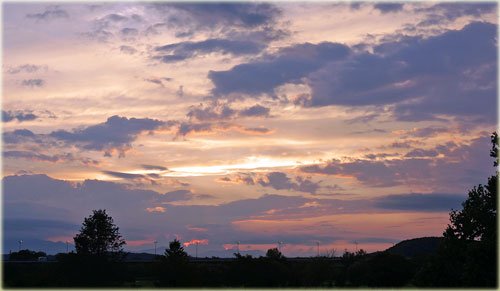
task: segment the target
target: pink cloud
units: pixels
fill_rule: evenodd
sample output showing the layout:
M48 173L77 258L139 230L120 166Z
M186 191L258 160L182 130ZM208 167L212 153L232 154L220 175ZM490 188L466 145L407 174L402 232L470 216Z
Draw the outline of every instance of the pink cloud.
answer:
M157 206L158 207L154 207L146 208L146 211L152 213L156 212L163 213L167 210L166 209L165 207Z
M184 248L185 247L189 247L190 245L194 245L198 244L203 245L208 245L209 242L208 239L200 239L202 240L197 239L193 239L193 240L186 242L183 243Z

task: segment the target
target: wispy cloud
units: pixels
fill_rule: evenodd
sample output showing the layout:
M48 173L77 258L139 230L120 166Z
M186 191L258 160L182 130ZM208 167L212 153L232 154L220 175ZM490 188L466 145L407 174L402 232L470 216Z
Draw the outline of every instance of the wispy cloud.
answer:
M28 87L33 88L42 87L45 85L45 81L42 79L26 79L21 81L21 85L24 87Z
M36 119L40 117L34 114L30 111L14 111L16 112L2 110L2 122L9 122L15 120L19 122L27 121L31 121Z
M218 182L251 185L259 185L263 187L269 187L278 190L291 190L314 194L323 186L320 186L320 182L315 182L308 178L300 176L296 176L295 179L289 178L287 174L282 172L271 172L264 174L239 174L232 176L228 176L217 179Z
M61 8L58 6L49 6L45 11L37 13L32 13L26 14L26 17L31 19L48 21L49 20L64 18L69 18L69 13L65 10Z

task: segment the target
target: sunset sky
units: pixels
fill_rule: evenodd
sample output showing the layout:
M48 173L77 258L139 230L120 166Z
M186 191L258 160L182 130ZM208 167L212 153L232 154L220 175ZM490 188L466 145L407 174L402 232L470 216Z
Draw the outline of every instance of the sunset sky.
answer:
M105 209L114 219L127 243L126 251L153 251L155 239L161 249L176 237L186 244L186 250L194 256L194 241L199 240L199 256L232 256L239 240L242 253L259 254L283 241L284 256L314 256L319 241L322 254L336 248L337 254L357 247L370 251L382 250L404 239L441 235L447 224L450 210L459 208L469 189L485 181L494 171L489 152L489 136L497 126L497 3L380 2L164 3L40 3L3 2L3 252L18 251L18 241L23 239L23 248L62 253L92 209Z

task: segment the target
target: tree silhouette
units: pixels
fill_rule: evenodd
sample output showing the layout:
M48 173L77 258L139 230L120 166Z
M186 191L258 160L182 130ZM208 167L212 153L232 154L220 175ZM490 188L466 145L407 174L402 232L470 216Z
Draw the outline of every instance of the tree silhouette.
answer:
M123 247L126 243L119 233L119 228L115 226L112 217L108 216L105 210L93 210L93 214L86 218L84 220L80 233L74 237L75 246L77 254L85 255L100 256L121 254L123 251Z
M37 252L26 249L25 250L21 250L18 252L14 252L10 254L9 259L9 260L14 261L25 261L36 260L40 257L45 257L47 253L41 251Z
M498 153L499 147L498 134L497 132L493 132L491 136L492 149L490 151L490 156L494 158L495 158L494 163L494 167L498 167L499 163L499 158Z
M169 248L165 250L164 256L161 262L160 268L158 269L159 273L159 286L167 286L171 287L184 286L188 286L192 280L193 273L193 269L189 267L188 260L188 255L185 251L178 239L175 239L169 243Z
M183 261L187 259L188 255L185 251L180 242L176 239L175 239L169 243L169 249L165 249L165 256L167 260L174 261Z
M498 245L497 230L497 209L498 195L497 191L498 179L498 169L494 175L488 178L488 185L479 185L468 191L468 197L462 204L462 211L454 210L450 212L450 223L443 234L444 238L436 256L425 267L420 270L415 279L416 284L422 286L432 286L447 287L458 286L489 287L497 285L497 249ZM494 158L493 166L498 167L498 136L496 132L491 135L492 148L489 155Z
M284 258L283 254L276 248L270 248L272 249L268 249L266 253L266 257L270 259L279 260Z
M479 185L469 191L467 200L462 203L462 211L454 210L450 213L450 223L444 233L444 237L448 239L473 240L480 241L495 241L497 232L497 190L498 170L496 175L489 178L487 186ZM495 158L493 166L498 167L498 136L496 132L491 135L492 147L490 152L490 156Z

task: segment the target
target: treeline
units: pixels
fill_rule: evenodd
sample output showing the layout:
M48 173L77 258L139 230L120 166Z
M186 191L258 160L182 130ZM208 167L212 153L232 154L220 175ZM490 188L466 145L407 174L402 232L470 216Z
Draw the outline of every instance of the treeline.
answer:
M122 262L94 256L83 256L73 253L56 255L57 262L49 263L24 263L8 262L4 263L4 287L157 287L354 287L358 286L385 287L413 286L412 279L421 265L418 260L405 258L401 256L384 252L369 254L361 250L356 253L345 252L341 257L318 257L302 260L289 260L274 250L264 257L257 257L235 254L235 260L205 260L201 262L192 261L180 252L181 256L158 256L158 260L153 262Z

